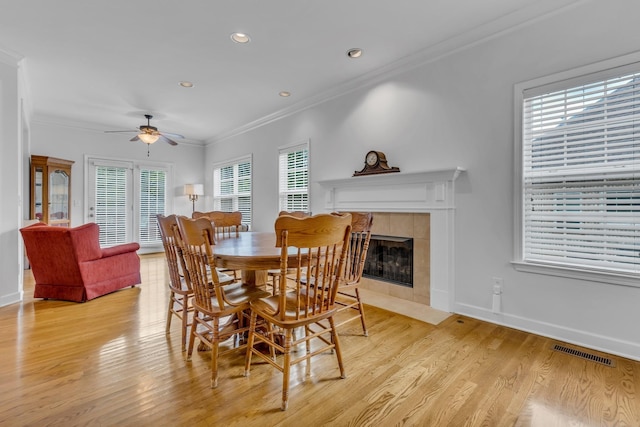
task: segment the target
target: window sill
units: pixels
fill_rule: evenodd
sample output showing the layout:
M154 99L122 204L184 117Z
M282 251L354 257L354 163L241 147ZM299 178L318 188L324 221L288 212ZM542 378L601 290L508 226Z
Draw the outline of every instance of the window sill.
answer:
M513 261L512 264L517 271L561 277L604 283L609 284L640 288L640 275L608 273L583 269L573 268L544 264L538 264L520 261Z

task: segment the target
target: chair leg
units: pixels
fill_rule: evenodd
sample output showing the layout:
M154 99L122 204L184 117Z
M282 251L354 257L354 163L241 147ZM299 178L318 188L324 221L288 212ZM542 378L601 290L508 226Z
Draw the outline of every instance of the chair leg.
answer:
M190 361L191 359L196 335L195 335L197 324L196 319L199 315L197 311L195 310L194 309L193 316L191 327L191 331L189 340L189 344L187 354L187 361Z
M265 321L266 332L266 336L273 341L276 342L276 340L274 334L273 327L271 323ZM270 355L273 361L276 361L276 352L275 347L270 345L269 348L270 351Z
M335 322L333 317L331 317L327 320L329 320L331 330L332 340L335 347L335 351L340 371L340 377L344 379L346 376L342 359L341 350L338 336L337 331L335 326Z
M366 326L365 316L364 311L364 305L361 300L359 290L356 286L355 290L355 294L358 302L358 308L360 316L360 318L363 330L363 335L368 337L368 332Z
M308 338L311 332L309 325L305 325L304 330L306 341L305 340L306 348L306 352L308 356L311 352L311 346L310 339ZM309 357L306 361L306 369L305 374L307 378L311 376L311 357ZM293 337L295 340L295 335Z
M245 367L244 376L247 377L250 375L250 368L253 349L254 340L254 336L256 328L257 318L257 313L252 311L251 313L250 324L247 342L247 346L245 358Z
M182 348L181 346L182 351L186 351L186 339L188 328L188 307L189 301L187 295L183 295L182 302L182 320L181 342Z
M214 317L212 322L213 326L211 353L211 388L216 388L218 384L218 349L220 339L219 332L219 317Z
M283 411L287 410L288 406L289 379L290 375L291 357L292 329L285 329L284 349L283 372L283 388L281 410Z
M172 321L173 312L173 308L175 295L173 291L171 291L170 294L168 309L166 323L166 334L170 334L171 319Z

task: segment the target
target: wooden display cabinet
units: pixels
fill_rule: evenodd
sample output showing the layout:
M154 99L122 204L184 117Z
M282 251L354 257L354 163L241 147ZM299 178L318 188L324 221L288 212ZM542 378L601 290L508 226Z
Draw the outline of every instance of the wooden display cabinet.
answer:
M71 219L71 169L74 161L67 160L44 156L31 155L31 167L30 218L39 220L53 226L70 227Z

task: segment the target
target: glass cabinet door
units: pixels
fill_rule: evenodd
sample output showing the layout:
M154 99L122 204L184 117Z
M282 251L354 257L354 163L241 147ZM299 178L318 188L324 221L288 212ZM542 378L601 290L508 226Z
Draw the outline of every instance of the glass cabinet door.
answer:
M69 221L69 195L70 177L64 170L56 169L49 173L49 224L62 220Z
M43 218L43 168L39 166L34 168L34 173L33 198L33 211L32 218L35 219L42 220Z
M73 161L43 156L31 155L31 194L30 219L36 219L51 225L69 227L71 223L71 169Z

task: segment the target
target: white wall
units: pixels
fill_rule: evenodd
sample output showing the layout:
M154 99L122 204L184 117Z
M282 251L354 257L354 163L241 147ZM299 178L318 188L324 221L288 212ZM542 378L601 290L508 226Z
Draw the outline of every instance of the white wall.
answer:
M5 55L0 51L0 201L0 247L3 248L0 258L0 269L2 276L0 283L0 307L20 300L22 290L21 281L22 261L18 228L21 226L21 213L22 182L20 178L21 143L20 134L20 127L19 74L18 61Z
M210 190L213 163L253 153L253 190L254 230L270 230L278 210L277 189L277 146L306 139L311 141L311 181L348 177L362 166L365 153L371 149L385 151L389 164L407 172L462 166L469 170L456 181L455 312L462 313L640 360L640 288L635 288L518 272L510 264L513 251L513 119L513 87L516 83L574 68L639 50L636 18L640 13L640 1L618 0L614 2L587 1L577 7L493 38L336 99L240 135L209 145L206 152L206 180ZM503 314L491 314L492 277L504 278ZM323 211L324 192L316 182L312 187L312 211Z
M172 164L173 181L169 183L169 194L174 197L170 202L169 211L173 213L190 216L192 209L191 203L183 193L183 184L188 183L201 182L204 174L203 147L198 145L183 144L173 147L166 143L158 142L150 146L150 154L147 158L147 146L141 142L130 142L131 135L123 134L108 134L75 126L53 124L33 121L31 132L31 154L55 157L75 161L72 167L72 226L77 226L91 221L85 210L85 156L117 159L156 162ZM29 210L28 199L24 209Z
M147 157L146 146L139 142L130 142L126 135L106 134L78 126L61 125L34 121L30 123L28 117L20 117L20 110L19 69L17 64L6 64L6 60L0 51L0 164L0 194L3 201L0 205L0 245L3 249L0 259L0 268L3 274L0 284L0 306L17 302L22 299L23 251L18 229L22 226L22 220L29 217L29 175L28 154L34 154L56 157L75 161L72 170L72 199L78 203L72 203L72 227L91 221L84 212L85 182L85 155L108 158L168 163L172 166L173 180L169 183L170 193L173 197L170 201L170 213L191 216L192 205L183 194L183 184L201 182L204 175L203 146L185 143L175 147L160 143L151 146L151 155ZM196 208L204 206L204 202L198 202Z

